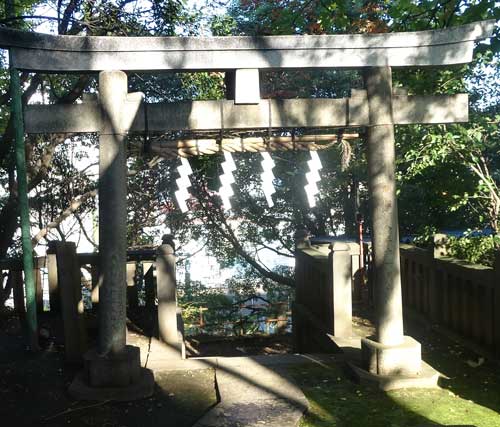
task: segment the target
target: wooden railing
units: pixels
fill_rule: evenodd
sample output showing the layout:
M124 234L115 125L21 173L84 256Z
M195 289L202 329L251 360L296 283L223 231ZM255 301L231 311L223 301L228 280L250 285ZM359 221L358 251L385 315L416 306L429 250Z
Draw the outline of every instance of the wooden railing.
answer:
M404 308L418 313L433 323L439 325L500 356L500 256L498 257L494 268L473 264L446 256L439 248L428 250L405 244L400 244L402 292ZM341 301L335 301L334 295L333 270L332 258L327 245L317 245L296 250L296 296L293 315L295 342L298 351L323 351L328 344L328 336L339 336L335 323L337 312L350 313L351 300L346 298ZM361 270L358 269L356 245L351 243L352 250L351 279L354 300L363 282L357 279ZM373 301L373 271L369 248L365 247L365 269L368 274L368 300Z
M58 293L58 266L63 260L57 260L55 249L51 252L50 248L46 256L34 257L34 263L37 309L40 313L45 310L58 312L60 308L60 297ZM154 301L154 292L151 296L150 288L154 288L153 276L151 268L156 259L156 249L143 249L139 250L128 250L127 255L127 268L128 304L136 307L139 303L137 296L138 285L142 284L146 294L146 302ZM0 272L11 282L7 290L11 292L15 311L20 314L25 314L25 304L23 278L23 267L22 260L17 258L0 259ZM80 272L80 282L83 288L88 287L92 291L91 302L94 304L98 303L98 253L78 253L74 252ZM49 290L49 305L43 306L43 289ZM89 309L92 305L86 304L84 308ZM66 243L58 242L60 244L66 245Z
M1 295L7 300L11 294L15 312L23 317L26 311L25 304L23 277L23 267L21 259L12 258L0 260L0 272L4 281L2 282L5 295ZM43 292L44 270L46 267L46 257L38 257L34 259L34 271L36 298L37 311L40 312L44 310L43 301Z
M35 258L34 265L36 284L36 298L38 311L43 313L43 288L49 291L49 311L61 316L63 325L66 357L71 361L80 361L86 348L87 334L84 318L84 311L92 309L99 301L99 257L97 253L76 253L75 243L70 242L53 242L45 256ZM152 313L158 311L158 328L161 340L171 339L162 335L170 334L174 336L175 344L184 355L182 337L177 339L177 332L183 335L182 320L172 308L172 301L175 301L175 269L170 267L176 263L173 251L164 254L160 249L165 248L164 244L157 249L133 250L127 251L127 304L129 309L135 309L141 306ZM24 293L22 261L19 259L0 259L0 271L10 282L6 291L13 294L14 309L22 317L26 311ZM84 293L91 294L84 304Z
M441 325L454 332L490 350L498 353L499 347L498 339L494 338L500 335L500 280L499 263L493 268L481 265L471 264L451 257L441 256L435 251L422 249L409 245L401 244L400 250L401 258L401 271L403 298L404 307L412 309L424 316L432 322Z

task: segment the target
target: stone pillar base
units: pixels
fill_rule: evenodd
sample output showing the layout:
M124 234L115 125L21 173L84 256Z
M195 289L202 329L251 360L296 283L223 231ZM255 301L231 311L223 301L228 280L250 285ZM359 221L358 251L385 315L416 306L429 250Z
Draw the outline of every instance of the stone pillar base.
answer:
M362 368L373 374L385 376L389 376L402 375L406 376L419 375L422 369L421 350L421 345L414 338L405 335L401 344L397 345L384 345L368 338L361 338L361 344Z
M69 393L75 398L81 400L118 400L123 401L140 399L151 396L154 390L154 377L152 371L141 367L140 360L140 351L139 347L127 345L122 353L104 356L99 355L95 349L88 351L84 356L84 371L77 375L69 389Z

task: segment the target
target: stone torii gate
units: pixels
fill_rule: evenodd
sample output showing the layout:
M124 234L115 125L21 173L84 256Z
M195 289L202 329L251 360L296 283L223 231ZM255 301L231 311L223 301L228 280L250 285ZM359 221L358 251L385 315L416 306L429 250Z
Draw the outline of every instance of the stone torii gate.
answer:
M0 46L10 49L13 66L20 71L99 73L99 102L66 106L32 106L27 109L25 119L27 132L99 132L99 190L100 268L102 279L100 290L99 346L86 357L85 385L94 398L100 395L105 400L118 393L131 398L152 394L152 376L140 370L139 349L126 345L126 137L129 132L180 130L241 129L264 129L294 127L333 127L362 126L367 128L369 186L371 203L377 316L376 338L362 340L363 368L376 375L419 374L421 367L420 344L403 333L397 206L395 184L394 124L421 123L446 123L467 120L467 95L421 97L393 94L391 67L438 66L471 62L475 41L489 37L494 29L492 20L446 30L366 35L185 38L52 36L0 28ZM204 101L144 106L142 94L128 94L126 71L148 71L153 70L202 71L235 71L235 101ZM348 100L260 100L258 69L309 68L346 68L362 67L366 92L355 92ZM195 144L188 147L172 145L168 155L195 155L207 148ZM222 145L222 150L245 151L244 145L238 150Z

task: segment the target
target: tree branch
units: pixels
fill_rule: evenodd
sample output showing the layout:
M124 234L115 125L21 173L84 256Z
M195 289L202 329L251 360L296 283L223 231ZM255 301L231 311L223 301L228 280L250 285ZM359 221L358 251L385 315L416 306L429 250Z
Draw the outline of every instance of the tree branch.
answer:
M39 231L32 240L33 247L37 245L41 239L45 237L51 229L58 228L62 222L72 214L88 199L97 196L97 190L93 190L85 193L79 196L71 201L68 208L61 213L61 215L51 222L44 228Z
M80 216L77 212L74 212L74 215L77 221L80 226L82 232L89 243L96 249L99 247L89 235L86 230L84 226L83 222Z
M220 208L214 208L216 211L217 220L215 222L212 214L208 209L203 199L210 200L211 196L203 189L196 185L197 190L201 192L204 197L197 197L199 203L205 213L208 220L220 235L226 239L233 247L240 258L245 261L257 271L262 276L281 284L291 287L295 287L295 281L292 279L268 270L261 265L251 256L243 248L231 227L227 222L225 217ZM217 206L216 203L212 203L213 206Z

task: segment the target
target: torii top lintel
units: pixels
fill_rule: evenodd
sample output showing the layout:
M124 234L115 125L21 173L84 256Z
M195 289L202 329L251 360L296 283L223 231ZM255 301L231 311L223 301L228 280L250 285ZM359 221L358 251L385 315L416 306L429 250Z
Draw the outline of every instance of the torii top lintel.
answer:
M247 68L272 69L287 68L347 68L374 66L391 66L395 67L449 65L471 62L474 42L491 36L496 22L491 20L441 30L398 33L343 35L271 36L259 37L109 37L59 36L21 31L0 27L0 47L11 49L14 67L22 70L52 72L94 72L104 70L142 71L165 70L227 70Z

